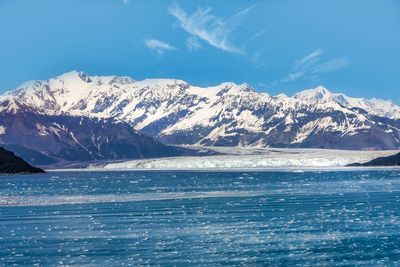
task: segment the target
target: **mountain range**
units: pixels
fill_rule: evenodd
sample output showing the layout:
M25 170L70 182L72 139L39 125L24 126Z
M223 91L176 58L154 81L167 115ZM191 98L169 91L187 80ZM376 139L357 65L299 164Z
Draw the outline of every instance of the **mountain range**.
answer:
M0 97L0 143L10 147L17 147L21 151L27 149L56 161L73 159L77 157L85 160L114 159L188 154L184 149L166 145L242 146L269 147L298 147L344 149L372 149L376 150L400 148L400 107L389 101L374 99L352 98L343 94L333 93L321 86L300 92L292 96L281 94L274 96L264 93L259 93L248 84L223 83L217 86L203 88L191 85L184 81L173 79L150 79L137 81L129 77L107 76L90 76L82 72L73 71L47 80L26 82L13 91L8 92ZM153 151L165 151L160 153Z

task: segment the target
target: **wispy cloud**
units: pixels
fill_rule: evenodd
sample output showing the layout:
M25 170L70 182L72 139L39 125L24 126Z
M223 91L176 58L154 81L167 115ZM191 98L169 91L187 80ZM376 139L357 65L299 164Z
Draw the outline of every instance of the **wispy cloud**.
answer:
M262 47L256 50L253 54L251 58L251 61L255 63L260 64L260 60L263 55L268 51L272 49L270 46L268 47Z
M253 41L258 38L265 34L266 31L265 30L261 30L263 31L258 32L253 35L244 43L243 47L245 47Z
M351 64L351 61L343 57L331 59L323 62L323 57L326 51L322 48L318 48L295 62L293 66L293 71L287 75L287 76L280 80L280 82L289 82L308 77L308 78L313 77L315 78L318 74L326 73L336 71L344 68Z
M231 42L231 35L237 28L240 24L244 15L248 13L255 6L252 6L241 11L226 19L218 17L212 14L212 8L198 8L194 13L190 15L176 3L171 7L169 9L169 14L176 18L179 26L192 36L207 43L212 46L227 52L241 54L242 50Z
M158 56L162 56L165 52L170 51L176 50L177 49L173 46L165 42L155 39L145 39L144 42L145 46L150 50L156 54Z
M311 66L315 64L319 61L321 57L325 52L325 50L321 48L319 48L308 54L299 60L296 61L294 65L294 67L295 69L306 68Z
M284 82L288 82L296 80L304 76L307 73L304 71L296 71L298 72L294 72L289 74L284 78L280 81Z
M122 0L123 4L128 5L130 2L130 0Z
M242 47L243 50L249 50L248 47L253 42L257 43L259 44L255 45L259 47L255 49L254 45L252 50L254 50L249 53L249 58L251 62L255 63L257 67L261 67L266 65L264 61L260 59L262 59L264 55L267 51L272 49L273 48L269 45L265 45L265 43L262 44L264 45L260 47L260 46L259 42L256 42L259 38L263 36L266 32L267 31L263 30L256 33L249 37Z
M194 51L200 49L202 46L199 41L197 37L191 36L186 39L186 44L188 48L190 51Z
M325 62L315 66L313 70L314 73L324 73L338 70L346 67L351 64L350 60L349 60L345 58L337 58Z

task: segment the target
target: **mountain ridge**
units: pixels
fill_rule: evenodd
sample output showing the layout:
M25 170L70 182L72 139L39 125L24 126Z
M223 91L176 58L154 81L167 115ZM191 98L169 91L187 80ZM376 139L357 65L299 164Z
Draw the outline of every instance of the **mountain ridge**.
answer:
M82 72L72 71L48 80L25 83L13 91L7 93L0 98L0 109L18 110L16 106L4 105L5 101L19 101L25 105L35 108L38 113L57 115L62 114L95 118L115 118L130 124L135 129L169 144L185 144L231 146L290 147L311 147L353 149L399 149L400 107L389 101L348 97L343 94L333 93L321 86L297 93L292 96L280 95L272 96L266 93L259 93L247 83L239 84L228 82L215 86L203 88L191 85L184 81L175 79L149 79L138 81L129 77L107 76L90 76Z
M78 87L81 85L75 80L78 76L84 83L91 83L95 82L99 85L109 84L110 85L135 85L135 87L152 87L169 86L174 85L179 86L183 89L192 89L189 91L205 95L228 92L232 94L243 92L255 93L273 98L279 98L281 97L292 100L301 100L307 102L315 102L318 104L323 104L327 102L326 99L317 99L319 94L328 95L330 101L344 102L346 101L351 102L352 106L366 104L361 102L365 101L371 106L380 104L381 106L392 109L396 114L374 114L379 115L400 118L400 107L390 100L386 100L375 98L368 99L364 98L349 97L341 93L333 93L323 86L319 84L317 87L303 90L296 93L289 97L283 93L275 95L271 95L265 92L258 92L250 85L246 83L239 84L232 82L225 82L212 86L200 87L191 85L185 81L177 79L160 78L137 80L127 76L90 76L80 71L71 71L46 80L32 80L23 83L14 90L7 91L1 96L0 100L17 94L29 88L31 89L39 85L48 83L55 80L67 81L66 87ZM220 92L214 92L218 88L230 88ZM73 95L77 98L77 93Z
M143 158L178 156L193 154L191 150L165 145L151 137L135 131L130 125L115 118L93 118L82 116L73 116L66 114L53 115L39 113L29 107L15 101L11 104L18 106L18 112L13 109L0 109L0 144L32 164L42 166L76 162L104 161Z

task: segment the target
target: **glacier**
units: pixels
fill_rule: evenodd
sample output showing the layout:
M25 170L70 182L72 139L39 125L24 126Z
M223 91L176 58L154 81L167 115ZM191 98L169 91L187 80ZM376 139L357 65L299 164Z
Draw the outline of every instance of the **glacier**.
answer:
M282 149L260 148L238 148L208 147L208 149L221 153L220 155L206 156L175 157L169 158L144 159L105 164L103 165L96 164L88 166L88 170L180 170L227 170L250 169L289 169L293 168L298 169L343 167L351 163L358 162L366 162L380 156L386 156L394 154L399 151L390 150L382 151L363 151L341 150L311 149Z

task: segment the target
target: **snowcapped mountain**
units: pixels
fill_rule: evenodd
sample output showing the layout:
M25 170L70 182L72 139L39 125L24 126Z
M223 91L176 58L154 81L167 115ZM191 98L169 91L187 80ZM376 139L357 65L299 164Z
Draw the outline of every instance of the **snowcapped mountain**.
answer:
M314 89L305 90L294 95L293 98L305 101L309 103L326 104L333 102L337 103L349 108L360 108L366 110L370 114L391 118L398 119L400 118L400 108L390 101L387 101L374 98L373 99L355 98L348 97L343 94L337 93L332 93L322 86L319 86Z
M73 71L48 80L27 82L14 91L7 93L0 98L0 109L12 113L18 113L19 108L17 102L29 107L39 114L56 115L85 116L91 118L115 118L130 124L135 129L169 144L191 144L225 146L294 147L308 147L350 149L400 149L400 108L389 101L373 99L352 98L341 94L332 93L322 86L298 93L291 97L282 94L275 96L257 92L247 84L223 83L214 87L202 88L190 85L184 81L171 79L153 79L137 81L127 77L105 76L89 76L81 72Z

